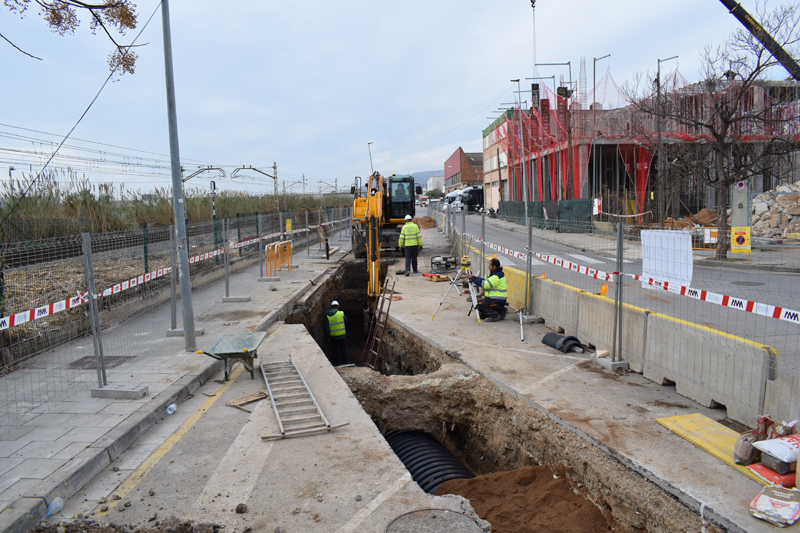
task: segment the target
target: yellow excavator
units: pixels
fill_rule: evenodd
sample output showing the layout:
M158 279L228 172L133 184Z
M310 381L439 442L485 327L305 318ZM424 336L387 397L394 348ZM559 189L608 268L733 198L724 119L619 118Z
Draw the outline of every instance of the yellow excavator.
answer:
M380 276L380 259L381 249L399 249L399 236L406 215L415 216L415 194L422 194L421 186L415 186L413 176L398 176L394 174L388 178L382 177L378 171L368 177L366 185L362 186L358 177L350 193L354 195L352 245L354 257L367 259L368 279L368 294L371 314L374 310L376 301L381 291Z

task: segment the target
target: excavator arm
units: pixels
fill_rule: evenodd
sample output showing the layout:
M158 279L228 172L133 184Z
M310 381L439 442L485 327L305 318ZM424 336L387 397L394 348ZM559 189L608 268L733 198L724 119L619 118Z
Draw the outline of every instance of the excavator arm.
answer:
M379 233L383 224L384 192L384 180L377 171L368 180L365 216L367 223L367 236L366 240L367 254L368 284L368 291L370 314L374 311L377 300L381 290L380 283L380 255L381 245Z

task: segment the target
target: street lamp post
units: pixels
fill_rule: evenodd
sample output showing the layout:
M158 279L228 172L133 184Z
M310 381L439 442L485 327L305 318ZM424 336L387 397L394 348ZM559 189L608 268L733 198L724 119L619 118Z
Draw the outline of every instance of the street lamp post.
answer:
M664 190L663 177L663 163L664 159L662 147L661 102L661 90L660 67L661 63L678 58L678 55L665 59L658 59L658 67L656 83L657 83L657 113L658 145L658 180L657 184L658 192L658 207L659 227L663 229L665 214Z
M599 58L593 58L593 86L592 95L593 127L592 138L593 140L597 132L596 121L596 62L604 59L610 57L611 53ZM593 193L593 198L596 196L600 189L597 183L597 160L596 145L592 149L593 157L593 181L592 185Z
M370 145L374 143L372 142L368 142L368 149L370 160L371 169L371 173L374 174L374 170L373 165L371 154L371 149Z
M526 226L528 222L528 203L527 180L525 157L524 139L522 123L522 107L520 102L519 108L520 112L518 119L521 149L521 161L523 185L523 201ZM521 102L520 80L518 79L513 79L510 81L518 83L518 92Z

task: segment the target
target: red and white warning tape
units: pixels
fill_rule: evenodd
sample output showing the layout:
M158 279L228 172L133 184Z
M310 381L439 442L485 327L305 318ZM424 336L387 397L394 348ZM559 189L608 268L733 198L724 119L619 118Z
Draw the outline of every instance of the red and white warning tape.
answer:
M798 311L742 299L655 279L633 274L623 273L621 274L672 293L734 309L757 314L763 316L777 319L800 325L800 311ZM619 272L613 272L609 273L593 269L556 257L533 252L534 256L560 267L601 280L614 281ZM527 260L526 254L486 242L486 247L500 252L511 257ZM481 238L468 233L465 234L476 242L481 242Z
M62 312L85 304L88 300L88 290L83 293L71 298L0 318L0 331ZM119 293L137 286L145 282L153 280L171 273L172 267L167 267L115 284L101 292L96 296L107 296ZM225 247L209 252L189 257L189 265L224 254ZM313 228L335 224L349 219L345 218L306 228L283 232L284 235L293 234L309 231ZM254 244L259 242L258 237L229 245L231 250ZM280 236L280 232L262 236L260 240L264 240Z

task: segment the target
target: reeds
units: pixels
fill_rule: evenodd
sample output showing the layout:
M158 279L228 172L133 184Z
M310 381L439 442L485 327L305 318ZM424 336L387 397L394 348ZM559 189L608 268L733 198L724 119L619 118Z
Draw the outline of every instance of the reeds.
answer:
M155 188L151 193L126 190L124 184L104 183L95 185L72 169L64 170L48 170L33 183L35 176L24 174L12 183L2 182L2 205L0 209L0 220L6 220L2 228L2 242L41 239L76 234L86 230L95 233L140 228L144 223L155 227L173 224L172 187ZM236 191L222 191L215 196L216 219L233 218L238 214L268 213L277 211L275 194L262 195ZM352 201L348 194L318 197L295 194L284 194L279 197L281 211L314 210L321 207L349 207ZM189 223L212 220L212 201L209 191L198 188L186 188L184 192L185 210Z

